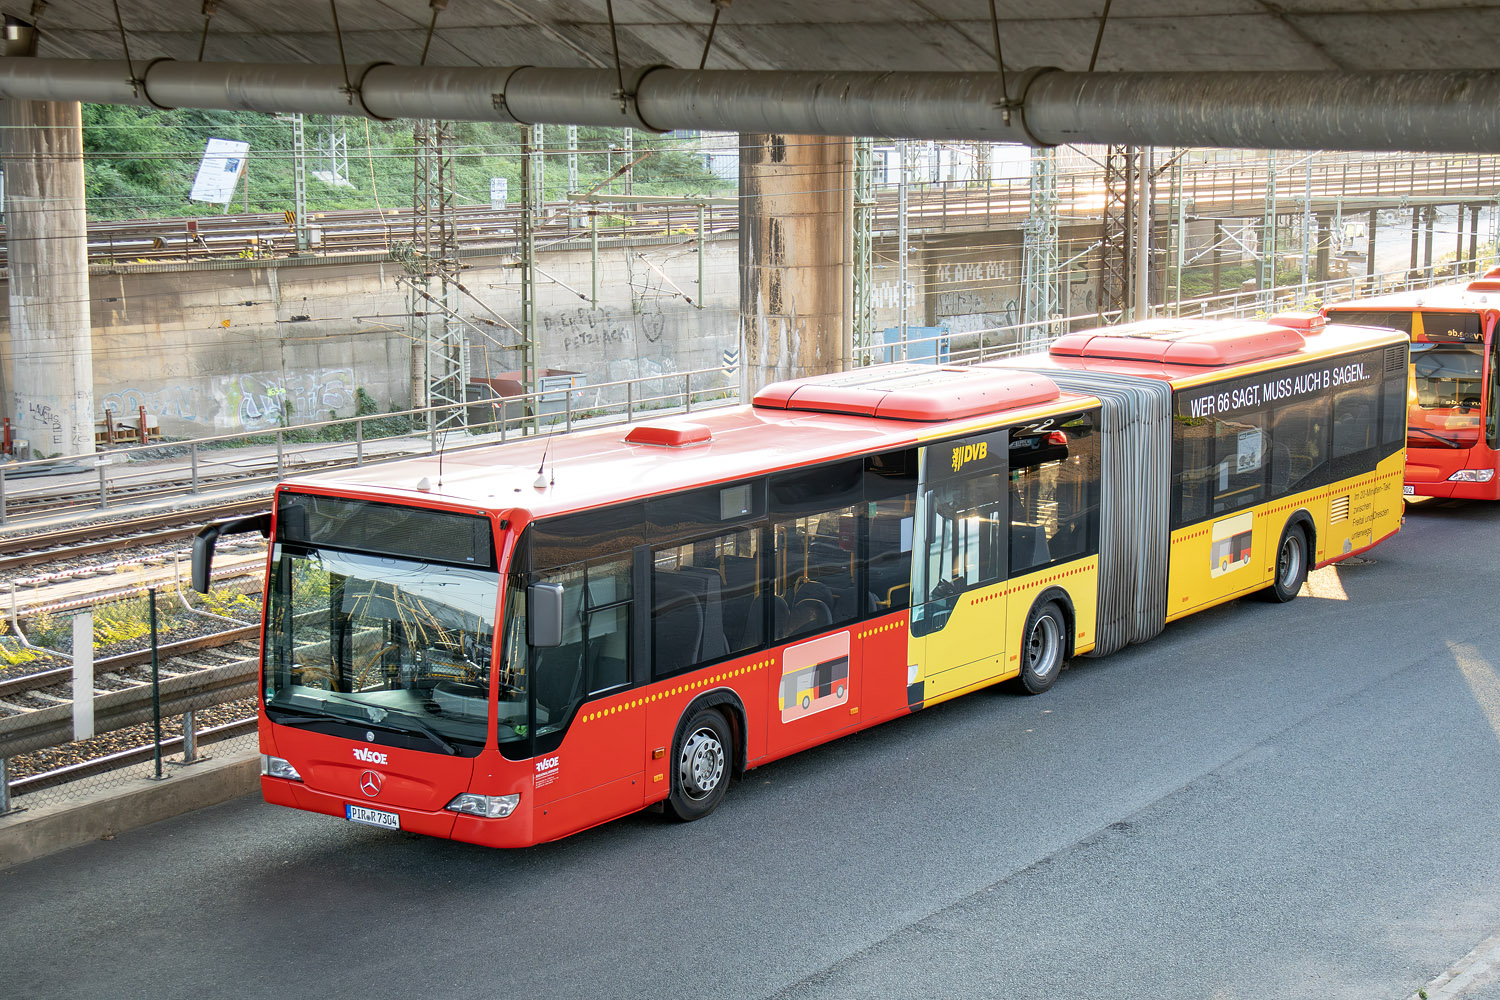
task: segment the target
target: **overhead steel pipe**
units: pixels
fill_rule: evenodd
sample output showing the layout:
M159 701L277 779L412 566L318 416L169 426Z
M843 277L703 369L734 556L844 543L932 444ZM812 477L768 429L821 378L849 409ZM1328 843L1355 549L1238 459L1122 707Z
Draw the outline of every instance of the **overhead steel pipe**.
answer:
M233 110L629 127L647 130L704 129L822 135L1022 142L1040 146L1068 143L1483 152L1500 152L1500 70L1397 71L1393 72L1073 73L1045 68L1010 74L1004 91L996 73L690 71L663 67L637 68L620 77L613 70L527 67L406 67L378 63L351 67L156 61L128 66L125 62L0 58L0 98Z
M1203 147L1471 152L1500 153L1500 72L1490 70L1370 72L1050 73L1039 78L1025 96L1026 121L1035 137L1047 145L1078 142Z

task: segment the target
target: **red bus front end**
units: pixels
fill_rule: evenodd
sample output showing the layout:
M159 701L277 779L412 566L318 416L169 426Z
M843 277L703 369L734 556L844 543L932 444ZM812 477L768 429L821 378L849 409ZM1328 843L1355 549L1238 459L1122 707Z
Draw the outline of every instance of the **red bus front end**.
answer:
M268 579L259 726L263 796L269 802L381 827L498 846L519 846L536 842L529 800L535 767L525 755L529 742L526 676L501 650L506 594L504 564L515 539L507 521L490 514L282 490L278 496Z
M1385 296L1330 307L1324 311L1329 323L1390 327L1408 334L1412 342L1404 492L1408 496L1493 500L1500 499L1500 369L1497 364L1496 311L1491 299L1500 289L1500 275L1491 274L1471 282Z
M1407 495L1488 500L1500 499L1497 409L1494 312L1476 311L1469 313L1421 313L1420 330L1414 330L1411 355L1412 385L1409 403L1405 487Z

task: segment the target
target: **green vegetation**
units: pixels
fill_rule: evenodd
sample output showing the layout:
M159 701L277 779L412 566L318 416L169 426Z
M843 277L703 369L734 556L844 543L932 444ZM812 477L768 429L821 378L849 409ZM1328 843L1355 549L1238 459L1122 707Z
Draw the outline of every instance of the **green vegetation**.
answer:
M260 113L155 109L84 104L83 109L86 191L90 218L119 219L221 214L224 207L187 201L207 139L211 137L250 143L248 173L237 188L231 211L264 212L282 212L294 207L293 130L290 119ZM414 141L412 121L368 122L362 119L339 119L347 135L348 187L335 187L313 177L314 171L326 169L316 149L331 119L310 115L305 124L308 211L410 207L412 202ZM495 123L448 122L458 204L489 204L490 177L506 177L512 203L520 198L520 127ZM726 183L708 172L700 155L684 148L683 140L633 133L633 192L639 194L702 196L721 192ZM579 187L587 190L625 164L623 130L579 127ZM567 193L566 129L554 126L545 128L544 188L548 200L562 199ZM617 178L610 190L623 194L625 182Z

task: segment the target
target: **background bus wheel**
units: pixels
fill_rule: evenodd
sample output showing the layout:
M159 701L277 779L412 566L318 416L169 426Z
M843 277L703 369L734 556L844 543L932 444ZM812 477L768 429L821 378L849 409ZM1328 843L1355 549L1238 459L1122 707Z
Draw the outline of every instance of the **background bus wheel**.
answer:
M1291 524L1284 530L1278 550L1273 584L1260 594L1265 600L1281 603L1289 602L1297 596L1307 576L1309 562L1307 533L1301 524Z
M708 815L722 800L728 787L733 751L733 738L730 728L723 715L712 709L703 709L692 717L674 749L671 791L667 803L668 812L677 819L686 822Z
M1055 602L1048 602L1033 608L1022 633L1021 670L1016 682L1020 690L1030 694L1039 694L1050 688L1061 671L1066 647L1065 638L1065 621L1062 611Z

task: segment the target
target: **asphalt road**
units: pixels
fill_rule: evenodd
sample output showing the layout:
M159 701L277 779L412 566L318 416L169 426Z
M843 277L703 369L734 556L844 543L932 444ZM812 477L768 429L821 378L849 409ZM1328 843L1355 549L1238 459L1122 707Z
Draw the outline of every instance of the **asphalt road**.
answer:
M1405 531L1362 564L1320 571L1292 605L1239 601L1172 626L1156 641L1101 660L1080 660L1041 698L983 692L749 773L712 817L675 826L643 814L552 845L506 853L381 831L243 799L0 873L0 995L20 997L341 997L1170 998L1405 998L1500 927L1500 517L1500 507L1428 502L1410 509Z

